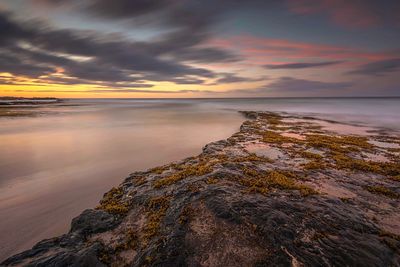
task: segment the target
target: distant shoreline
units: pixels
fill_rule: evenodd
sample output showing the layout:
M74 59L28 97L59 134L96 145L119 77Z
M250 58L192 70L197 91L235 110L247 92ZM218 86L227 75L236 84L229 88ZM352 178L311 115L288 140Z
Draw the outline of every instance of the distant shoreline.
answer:
M238 100L243 99L247 100L248 99L252 100L259 99L318 99L391 99L395 99L400 98L400 94L399 96L350 96L342 97L338 96L314 97L178 97L180 98L172 97L165 97L161 98L153 97L142 97L138 98L132 97L85 97L73 97L61 98L61 100L73 100L77 99L94 100L106 100L110 99L117 100L176 100L180 99L185 100L225 100L223 99L230 100Z
M46 104L59 103L63 101L64 100L56 98L50 97L41 97L35 98L37 97L32 98L16 97L0 97L0 105L6 106L23 105L35 105Z

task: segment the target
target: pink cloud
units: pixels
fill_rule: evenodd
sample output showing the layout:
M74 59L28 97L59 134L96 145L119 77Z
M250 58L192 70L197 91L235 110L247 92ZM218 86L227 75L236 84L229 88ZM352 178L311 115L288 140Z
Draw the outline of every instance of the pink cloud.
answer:
M376 26L382 23L382 18L376 12L377 8L375 8L368 2L364 0L350 0L352 1L344 0L287 0L288 7L292 12L300 14L307 15L319 13L327 16L335 23L342 26L356 28L367 28L372 26Z
M238 35L222 39L213 39L212 45L226 49L231 49L242 55L247 61L256 64L273 64L297 62L305 61L309 62L321 60L327 60L353 62L364 62L388 59L392 58L398 53L390 51L379 52L364 50L360 48L311 43L289 40L258 37L249 35Z

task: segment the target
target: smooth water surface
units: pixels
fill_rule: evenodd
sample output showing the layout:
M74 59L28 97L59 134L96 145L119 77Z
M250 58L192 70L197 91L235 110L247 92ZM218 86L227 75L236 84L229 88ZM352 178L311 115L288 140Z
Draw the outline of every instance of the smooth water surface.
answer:
M41 239L48 238L61 234L68 230L70 221L84 209L94 207L105 192L117 185L133 171L145 169L198 154L206 143L226 138L238 130L244 119L237 110L262 110L291 112L348 122L400 129L400 98L331 99L300 98L294 99L188 99L145 100L132 99L68 100L61 104L37 107L9 108L0 107L0 114L11 111L12 116L0 116L0 260L30 247Z

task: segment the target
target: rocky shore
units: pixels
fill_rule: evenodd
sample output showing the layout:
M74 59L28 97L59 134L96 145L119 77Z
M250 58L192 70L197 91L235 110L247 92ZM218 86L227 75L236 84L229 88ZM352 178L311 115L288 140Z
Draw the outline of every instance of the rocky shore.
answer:
M11 257L3 262L1 266L355 266L400 266L400 138L398 134L385 130L371 130L359 135L340 134L323 126L341 124L297 115L260 112L243 112L248 118L237 133L227 139L206 145L200 155L145 171L132 173L121 185L108 191L95 209L86 210L72 221L70 231L64 235L40 242L31 249Z
M63 103L64 101L63 99L53 98L34 98L12 97L0 97L0 117L17 117L36 116L42 114L35 110L35 109L52 105L58 105Z

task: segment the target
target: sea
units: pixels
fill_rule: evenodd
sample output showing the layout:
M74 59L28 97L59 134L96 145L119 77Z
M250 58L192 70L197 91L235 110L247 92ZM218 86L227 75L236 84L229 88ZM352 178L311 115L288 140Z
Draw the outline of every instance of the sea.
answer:
M66 99L56 104L9 106L0 106L0 261L14 254L29 248L38 241L65 233L69 228L71 219L78 215L85 209L95 207L105 192L122 182L130 173L165 164L199 154L205 144L227 138L238 130L241 124L245 119L239 111L245 110L283 112L360 125L368 127L387 128L400 131L400 98L259 98L241 99Z

